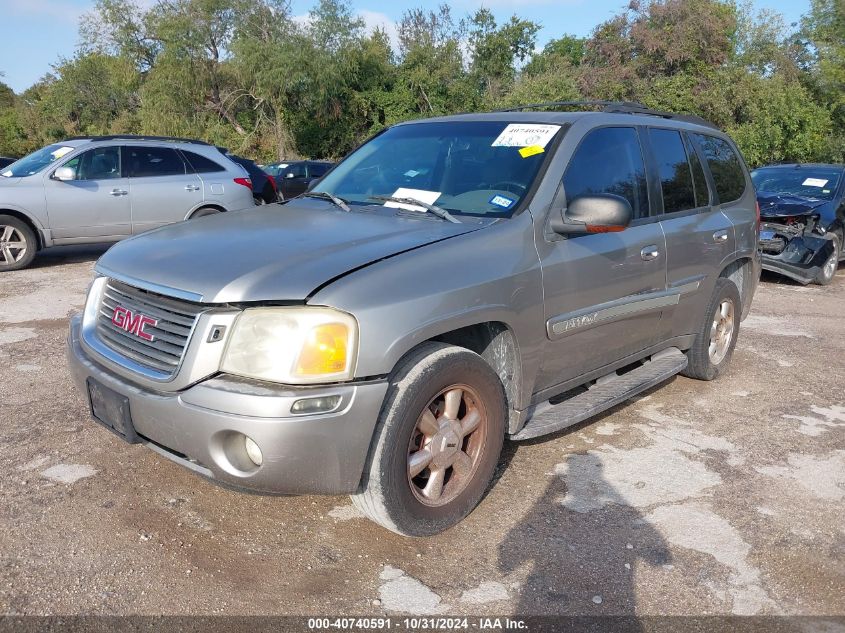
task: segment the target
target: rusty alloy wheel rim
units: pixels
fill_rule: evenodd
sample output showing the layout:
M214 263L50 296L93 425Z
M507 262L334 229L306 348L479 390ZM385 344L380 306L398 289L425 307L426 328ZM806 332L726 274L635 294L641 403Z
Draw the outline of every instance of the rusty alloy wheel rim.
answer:
M711 361L715 366L722 362L726 356L730 346L735 325L734 316L734 305L732 300L725 298L718 305L711 325L710 340L708 352Z
M409 443L407 466L408 481L415 497L422 503L429 506L442 506L452 501L465 490L475 474L483 454L487 436L488 416L482 401L474 389L464 384L456 384L445 388L430 400L419 417Z

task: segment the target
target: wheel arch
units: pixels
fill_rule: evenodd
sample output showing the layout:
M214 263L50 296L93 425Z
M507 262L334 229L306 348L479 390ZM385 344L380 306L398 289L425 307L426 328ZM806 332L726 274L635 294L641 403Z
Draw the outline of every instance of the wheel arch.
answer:
M211 208L223 213L227 212L227 209L221 205L217 203L203 203L196 206L190 210L190 212L186 215L185 220L192 219L196 212L197 212L203 209Z
M403 354L394 366L397 367L421 346L430 342L440 342L469 350L476 353L486 361L499 377L504 388L507 408L511 417L519 406L523 384L523 376L519 346L516 336L510 326L504 322L496 320L481 321L439 333L421 341Z
M43 234L41 228L35 220L27 214L14 209L4 208L0 208L0 215L6 215L17 218L26 224L33 232L35 236L37 244L37 250L41 250L45 247Z
M741 319L744 320L750 311L754 293L756 289L758 279L755 276L755 270L754 263L751 257L741 257L734 260L725 266L719 274L719 278L725 278L730 280L736 285L740 295L741 305ZM756 274L759 275L759 269Z

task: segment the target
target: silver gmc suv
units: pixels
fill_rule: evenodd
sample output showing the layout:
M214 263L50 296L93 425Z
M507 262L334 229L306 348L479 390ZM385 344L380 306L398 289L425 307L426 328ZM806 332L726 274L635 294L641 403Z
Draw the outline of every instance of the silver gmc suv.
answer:
M505 439L522 440L557 432L611 407L679 373L706 381L726 371L759 277L755 196L748 171L731 139L699 118L650 111L636 104L555 104L510 111L452 116L395 125L367 141L300 198L253 213L231 213L157 230L122 242L101 257L83 314L73 319L68 343L72 372L96 420L128 442L144 444L161 455L223 485L265 493L348 494L369 518L402 535L429 535L447 529L472 511L490 484Z
M72 139L47 146L0 170L0 272L28 267L39 249L66 244L112 242L170 223L226 211L245 209L254 205L250 180L246 170L222 154L217 148L199 141L153 137L104 136Z

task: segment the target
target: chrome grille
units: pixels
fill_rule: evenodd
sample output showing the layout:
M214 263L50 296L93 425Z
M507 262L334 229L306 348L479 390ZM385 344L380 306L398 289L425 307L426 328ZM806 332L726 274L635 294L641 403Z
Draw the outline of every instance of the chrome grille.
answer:
M127 285L110 278L102 294L96 328L97 335L103 343L114 351L140 364L166 374L173 375L181 362L192 330L198 316L208 306L163 296ZM156 326L147 325L144 331L154 337L152 341L146 340L115 325L112 320L116 306L120 306L136 314L141 314L157 320Z

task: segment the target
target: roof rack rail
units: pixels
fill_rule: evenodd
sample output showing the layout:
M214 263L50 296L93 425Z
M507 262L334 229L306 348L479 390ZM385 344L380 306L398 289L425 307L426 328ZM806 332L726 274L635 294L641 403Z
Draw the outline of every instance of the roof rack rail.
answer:
M645 106L637 102L617 101L595 100L576 100L572 101L558 101L544 102L522 105L504 109L496 110L498 112L517 112L526 110L543 109L548 109L556 107L591 107L628 106L632 107L645 108Z
M113 134L115 135L87 136L78 136L69 138L64 140L83 140L98 141L121 140L138 140L142 141L146 140L157 141L180 142L197 144L202 145L210 145L209 143L200 140L169 136L140 135L122 134Z
M637 102L623 101L588 100L579 100L575 101L556 101L523 105L496 111L501 112L518 112L531 110L569 107L570 108L580 108L599 107L603 113L621 113L646 115L687 122L717 129L716 125L696 115L675 113L651 109L643 104Z

